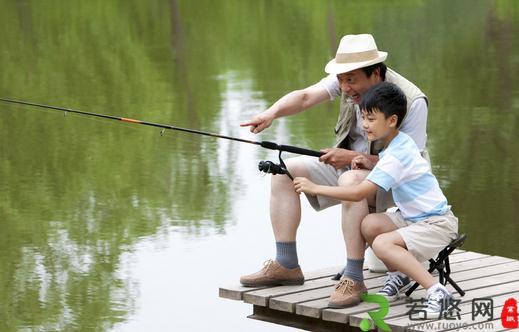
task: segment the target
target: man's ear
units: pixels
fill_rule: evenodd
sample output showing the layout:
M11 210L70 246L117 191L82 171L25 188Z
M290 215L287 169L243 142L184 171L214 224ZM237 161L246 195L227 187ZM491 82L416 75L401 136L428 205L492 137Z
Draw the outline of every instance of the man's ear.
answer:
M377 67L372 73L370 77L371 79L371 76L375 75L375 78L379 78L380 76L380 67Z

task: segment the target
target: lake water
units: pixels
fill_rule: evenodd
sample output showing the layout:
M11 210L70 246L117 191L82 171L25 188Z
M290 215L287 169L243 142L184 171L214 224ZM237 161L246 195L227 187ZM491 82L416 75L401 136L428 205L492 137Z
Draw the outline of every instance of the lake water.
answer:
M401 2L289 1L147 1L127 0L59 1L1 0L0 96L202 130L254 140L270 140L317 150L333 145L333 126L337 118L338 102L329 103L294 117L279 120L266 132L256 137L237 124L262 111L287 92L313 84L324 76L324 66L334 55L339 38L346 33L373 33L380 49L390 52L386 64L416 83L429 96L428 145L434 171L468 238L464 249L519 259L516 241L519 236L519 156L517 147L519 126L519 44L519 3L515 1L405 1ZM272 331L286 328L244 318L252 312L249 305L218 298L218 286L236 284L240 275L256 271L264 260L274 255L274 241L268 217L269 177L257 172L257 162L266 159L276 160L278 154L256 146L171 131L162 134L158 129L0 103L0 331L229 331ZM304 270L344 264L345 255L340 228L338 207L315 213L304 200L298 244L300 262Z

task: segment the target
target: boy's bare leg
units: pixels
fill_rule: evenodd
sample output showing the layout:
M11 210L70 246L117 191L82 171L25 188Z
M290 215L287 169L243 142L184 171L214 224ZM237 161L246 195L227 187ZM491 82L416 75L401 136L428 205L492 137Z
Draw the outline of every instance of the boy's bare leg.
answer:
M407 275L419 283L423 288L428 289L437 283L434 278L412 254L408 251L403 239L397 231L393 231L391 232L381 234L375 238L372 244L372 248L378 258L382 260L388 269L397 270Z
M361 232L363 237L370 247L372 245L373 241L378 235L396 230L397 227L388 216L383 213L374 213L366 216L361 224Z

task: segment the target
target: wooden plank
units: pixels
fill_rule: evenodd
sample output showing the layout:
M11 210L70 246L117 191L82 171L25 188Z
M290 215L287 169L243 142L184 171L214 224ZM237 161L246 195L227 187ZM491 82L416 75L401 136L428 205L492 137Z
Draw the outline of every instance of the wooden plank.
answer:
M496 256L491 256L485 255L481 258L473 258L476 257L480 257L479 255L465 254L462 256L458 255L458 262L452 262L451 265L453 279L456 280L456 273L460 273L458 271L475 269L484 266L492 266L501 263L514 261L510 259ZM295 312L298 314L317 318L321 317L321 310L328 308L328 298L334 290L332 288L327 295L320 293L319 298L308 301L301 302L301 299L295 306ZM381 287L384 281L383 277L378 285L373 285L373 287ZM288 304L282 304L287 308L288 308ZM369 290L371 286L367 286ZM378 291L377 288L374 292Z
M440 323L436 322L429 322L419 326L411 327L405 331L414 332L422 332L426 331L429 332L452 331L473 330L478 331L493 332L504 331L500 318L489 322L481 322L481 326L477 326L477 324L469 326L464 326L457 321L453 321ZM447 330L444 328L448 328Z
M369 311L378 310L379 308L378 304L366 303L362 303L354 307L342 309L328 309L322 310L322 319L336 322L340 322L345 324L349 324L349 319L351 315L357 314ZM414 292L412 297L421 298L426 297L426 291L423 289ZM406 304L405 299L400 299L395 301L390 304L390 313L394 306L402 305Z
M295 314L271 309L267 307L253 305L253 314L247 317L249 318L268 322L272 323L296 328L310 331L327 332L352 332L352 329L347 325L332 322L328 322L313 318L307 317L302 317Z
M515 281L519 280L519 270L511 272L475 279L460 282L459 284L461 288L466 290L467 292L476 289ZM323 320L331 320L337 322L349 323L349 319L352 314L360 313L360 311L352 312L350 308L346 309L327 309L322 311L322 316ZM426 298L426 291L422 289L412 294L414 298ZM401 299L394 302L389 311L392 312L397 309L392 307L404 304L403 300ZM371 310L378 309L378 305L370 305L372 306L366 308L366 312ZM361 303L358 307L365 305L369 305L366 303Z
M497 275L505 271L514 271L519 270L519 261L510 260L510 261L502 264L487 266L483 267L483 266L475 269L471 269L462 271L457 270L455 274L451 272L451 275L456 278L452 280L456 281L455 282L464 280L468 280L486 276Z
M491 287L482 288L477 286L470 288L469 283L475 280L469 280L464 282L460 282L460 285L463 285L462 288L465 288L467 292L466 296L457 298L462 303L470 300L476 296L480 296L484 294L490 295L497 294L510 291L510 282L519 281L519 271L515 270L517 271L511 272L506 272L500 276L504 277L501 279L499 284L492 283ZM394 308L393 307L387 318L391 318L401 316L405 316L408 311L408 307L404 306L399 306ZM495 275L493 276L483 277L477 280L480 283L485 283L497 276ZM358 322L360 317L356 317L352 320L353 317L350 317L350 324L353 325L353 321Z
M231 285L233 286L221 287L219 289L219 297L234 300L243 300L243 295L247 292L267 288L265 287L261 288L261 287L256 288L250 287L246 287L239 285Z
M271 309L267 307L259 306L254 305L253 308L253 314L247 317L267 322L296 328L309 331L344 332L352 332L352 329L347 325L331 322L326 322L322 320L309 317L302 317L295 314Z
M519 261L513 261L511 262L499 265L499 270L494 266L483 267L483 268L476 270L469 270L454 274L451 276L455 277L455 281L460 283L463 281L479 278L487 277L498 274L499 275L506 272L519 271ZM407 315L409 308L405 305L393 307L385 318L387 320L396 317ZM370 316L366 313L351 315L349 322L351 326L360 326L360 322L364 319ZM471 300L475 293L471 292L466 294L466 296L460 299L464 302ZM499 291L500 292L506 291L506 288L501 287ZM490 294L496 294L491 292Z
M254 291L248 292L243 295L244 302L263 306L267 306L271 298L293 294L321 288L335 286L338 282L328 277L305 281L304 285L290 286L282 286ZM364 274L366 279L375 278L383 276L384 274L372 272L365 269ZM280 309L276 308L272 308L275 309Z
M281 296L271 297L269 303L269 307L273 309L290 312L294 312L296 311L295 307L297 303L302 302L310 301L318 299L329 298L335 287L335 284L339 282L337 280L332 286L319 288L301 292L293 293ZM370 277L365 279L366 288L370 289L378 289L384 282L385 278L385 274L369 272L370 271L364 273ZM308 316L313 317L320 318L315 316Z
M362 303L354 307L342 309L328 309L328 300L337 282L329 279L343 267L338 266L305 273L306 281L304 285L251 288L241 286L219 287L220 297L253 303L254 312L251 318L314 331L358 331L358 327L364 318L368 318L367 311L379 310L379 305L370 303ZM407 315L409 308L404 299L400 299L390 304L390 310L384 321L395 331L424 331L429 329L416 324L435 323L438 331L447 331L470 327L477 330L477 324L483 323L487 318L481 316L472 321L472 299L492 297L495 301L494 306L496 320L489 322L496 324L483 327L484 331L499 331L503 330L496 308L500 308L508 297L519 298L519 261L499 256L493 256L457 249L450 256L452 277L466 293L459 304L461 319L455 320L457 324L452 324L452 320L439 320L411 321ZM385 274L371 272L364 268L365 281L370 293L378 291L385 279ZM413 293L412 298L426 298L426 290L419 288Z
M454 262L450 261L451 269L452 273L469 270L478 269L481 267L496 266L496 265L514 262L515 260L498 256L488 256L481 258L468 260L464 261Z
M303 316L307 316L311 317L320 318L322 315L322 310L328 308L329 299L331 292L328 296L320 299L298 303L295 306L296 313Z
M432 331L436 332L447 331L456 331L469 330L490 332L509 331L518 331L516 330L506 329L503 327L500 319L495 319L489 322L481 322L469 325L465 325L457 321L444 322L439 324L439 327L437 322L433 322L425 323L420 326L411 327L405 331L414 332L428 332Z
M505 294L510 294L510 292L514 293L519 291L519 281L503 284L487 288L483 288L468 292L466 296L462 298L458 298L462 301L460 308L463 306L467 306L471 305L472 299L477 298L495 297L499 297L499 298L508 296L510 295L502 295ZM437 320L426 320L418 322L409 319L406 312L403 316L395 316L383 319L394 332L401 332L405 331L409 327L414 325L417 323L422 323ZM391 310L389 314L392 314ZM352 318L350 317L350 323Z
M219 297L234 300L243 300L244 294L249 292L266 289L272 289L275 287L243 287L245 286L235 284L230 286L224 287L219 287ZM330 267L312 271L305 273L305 281L320 278L326 277L330 277L336 274L343 266L338 266L334 267Z
M465 252L458 254L449 256L450 264L463 261L467 261L491 256L489 255L473 252Z
M219 288L219 297L224 298L235 300L244 300L244 294L252 292L259 290L265 290L267 293L266 289L273 289L273 287L246 287L236 284L228 286L222 287ZM305 273L306 280L310 280L327 277L330 277L334 275L344 267L342 266L333 267L325 268ZM467 260L481 258L481 256L489 256L477 253L469 252L468 253L462 250L457 249L451 254L450 258L452 263L463 260ZM369 272L366 267L365 268L365 272ZM465 254L461 256L458 254ZM256 302L250 302L254 304Z
M494 275L482 278L474 279L463 281L461 287L467 291L482 288L489 287L505 283L519 280L519 271L513 271L511 272L507 272Z
M325 287L304 292L297 293L284 296L276 297L269 299L269 307L276 310L291 312L295 311L295 306L297 303L311 300L322 299L328 298L333 291L335 286L331 286L329 287Z
M435 331L449 331L458 329L465 326L467 330L470 326L472 330L497 330L498 331L504 329L500 320L496 321L491 321L489 322L487 317L481 316L472 319L472 303L471 301L459 306L460 312L460 319L450 320L445 319L430 321L421 324L417 324L409 327L409 330L420 330L424 331L424 326L427 327L427 331L431 330L430 328ZM519 298L519 290L508 294L498 295L491 297L494 302L493 315L493 319L499 319L502 308L503 310L504 303L509 297ZM485 325L481 324L488 322L491 324ZM488 295L486 298L490 298Z
M326 278L318 279L307 281L302 285L294 286L279 286L279 287L262 290L255 291L248 293L244 293L243 298L244 302L256 305L265 306L269 306L269 301L272 297L279 296L287 296L296 293L300 293L311 290L314 290L335 285L338 282L330 279L332 278L328 277Z

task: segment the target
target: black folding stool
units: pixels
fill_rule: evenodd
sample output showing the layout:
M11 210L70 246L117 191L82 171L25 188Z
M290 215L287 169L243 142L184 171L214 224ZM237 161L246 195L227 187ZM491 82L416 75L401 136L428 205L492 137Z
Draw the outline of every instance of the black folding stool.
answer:
M456 283L450 276L451 269L450 271L449 255L457 248L462 246L466 238L466 234L461 234L455 239L441 251L438 255L436 259L429 259L430 266L428 270L431 274L435 270L437 270L439 274L439 280L442 285L449 283L456 289L461 296L465 296L465 293ZM406 291L406 296L410 296L411 294L419 285L416 281L411 288Z

